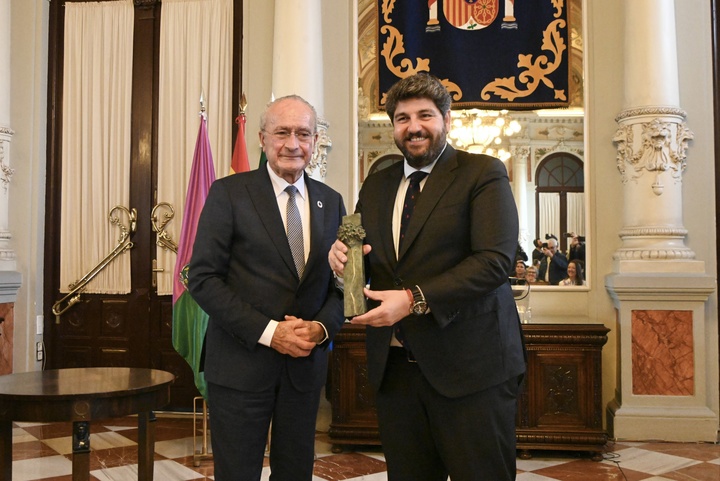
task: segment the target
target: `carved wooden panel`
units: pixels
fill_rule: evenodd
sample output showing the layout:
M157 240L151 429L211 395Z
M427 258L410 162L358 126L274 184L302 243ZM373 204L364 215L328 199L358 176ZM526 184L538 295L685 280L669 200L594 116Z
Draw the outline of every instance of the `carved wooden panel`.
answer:
M335 444L379 444L379 434L377 417L375 409L375 393L368 380L366 363L365 338L365 326L346 324L336 336L334 340L331 361L331 374L329 390L331 392L332 418L329 434ZM339 452L339 447L333 449Z

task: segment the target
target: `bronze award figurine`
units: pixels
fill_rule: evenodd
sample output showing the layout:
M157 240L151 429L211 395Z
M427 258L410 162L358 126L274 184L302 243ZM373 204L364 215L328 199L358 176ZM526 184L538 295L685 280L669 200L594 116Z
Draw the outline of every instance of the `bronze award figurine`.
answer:
M362 242L366 234L361 223L361 213L343 216L342 224L338 230L338 237L348 248L347 257L348 259L344 269L344 314L347 319L365 313L367 309L365 296L363 290L366 281L362 248Z

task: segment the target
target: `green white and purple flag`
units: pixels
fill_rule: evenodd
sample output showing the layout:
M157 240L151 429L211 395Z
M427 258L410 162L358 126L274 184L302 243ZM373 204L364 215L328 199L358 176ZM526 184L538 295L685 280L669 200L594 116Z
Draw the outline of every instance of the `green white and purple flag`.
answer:
M208 316L193 299L187 289L188 267L197 230L197 224L211 185L215 179L215 173L211 148L207 132L205 112L203 110L196 143L188 186L176 261L173 284L173 320L172 337L173 347L190 365L193 371L196 385L202 396L206 398L207 390L204 373L200 371L201 353L208 322Z

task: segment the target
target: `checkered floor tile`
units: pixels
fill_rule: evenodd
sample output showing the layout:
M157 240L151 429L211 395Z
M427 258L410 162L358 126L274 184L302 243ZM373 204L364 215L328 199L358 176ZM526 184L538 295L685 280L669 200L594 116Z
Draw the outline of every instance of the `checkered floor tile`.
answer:
M673 481L720 481L720 444L652 443L610 443L602 461L594 462L584 453L538 451L528 460L518 459L518 481ZM70 434L73 426L69 423L40 424L30 423L15 423L13 431L13 481L71 481L72 463ZM160 414L155 425L155 448L154 479L158 481L213 480L213 468L211 455L195 457L195 452L202 453L202 438L199 424L195 438L192 416L167 416ZM90 468L92 481L120 481L137 479L137 457L136 444L138 436L135 417L108 420L91 425L91 455ZM317 457L313 481L386 481L385 464L381 449L370 447L334 453L326 435L319 432L316 445ZM269 467L264 467L263 480L269 480Z

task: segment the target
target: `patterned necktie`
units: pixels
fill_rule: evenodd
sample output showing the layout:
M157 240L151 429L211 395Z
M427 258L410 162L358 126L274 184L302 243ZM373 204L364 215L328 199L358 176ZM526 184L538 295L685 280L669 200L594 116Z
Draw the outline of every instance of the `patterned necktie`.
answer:
M417 171L409 176L409 183L404 202L401 220L399 246L401 246L405 235L406 230L415 207L416 202L419 197L420 191L420 183L428 174L425 172ZM406 339L400 321L394 325L394 333L396 338L406 350L410 349Z
M289 196L286 209L287 227L287 235L289 244L298 275L301 279L305 266L304 249L304 245L301 216L295 200L295 196L297 192L297 188L290 184L285 190Z
M401 246L405 235L406 230L415 207L416 202L420 194L420 183L428 174L425 172L417 171L409 176L409 185L406 194L402 213L400 231L400 236L398 245Z

